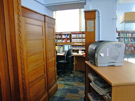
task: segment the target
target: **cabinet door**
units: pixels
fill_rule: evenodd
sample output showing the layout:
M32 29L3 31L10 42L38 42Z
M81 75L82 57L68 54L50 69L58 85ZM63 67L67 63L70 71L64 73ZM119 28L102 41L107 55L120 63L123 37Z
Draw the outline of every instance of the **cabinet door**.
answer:
M25 73L22 72L22 75L25 75L24 80L22 80L22 81L24 85L26 84L27 97L28 101L38 101L42 99L42 98L46 96L47 98L47 85L46 68L46 62L45 45L45 39L44 26L44 22L39 21L31 19L24 17L22 19L22 26L23 38L24 38L23 42L24 50L24 55L25 67L24 71Z
M46 28L46 48L47 62L47 70L48 76L47 74L48 80L48 90L52 88L54 85L54 83L55 85L57 80L56 67L56 56L55 41L55 28L54 23L55 25L55 20L50 18L46 17L46 24L45 22Z

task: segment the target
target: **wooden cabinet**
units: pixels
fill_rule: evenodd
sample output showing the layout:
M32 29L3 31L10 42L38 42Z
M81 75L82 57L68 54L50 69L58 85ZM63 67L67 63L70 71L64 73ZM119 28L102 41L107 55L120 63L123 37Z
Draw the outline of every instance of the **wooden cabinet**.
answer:
M55 43L55 34L54 36L55 28L54 30L55 22L53 18L52 18L36 12L24 7L21 7L21 0L1 0L0 3L0 12L1 16L0 17L3 20L0 20L0 42L3 44L0 44L0 88L0 101L48 101L50 97L54 94L57 89L57 84L56 63L55 56L56 58Z
M25 17L22 17L22 28L23 40L24 58L24 74L22 71L22 75L24 75L24 81L22 81L23 85L23 87L26 87L26 91L25 93L27 94L27 98L29 101L38 100L41 98L38 96L46 96L47 98L47 80L46 63L46 58L45 41L45 35L44 26L44 22L40 21Z
M91 80L89 78L88 73L95 73L97 74L108 83L111 87L111 101L134 101L135 97L134 94L135 96L135 78L133 78L134 76L135 69L134 64L126 61L123 62L123 66L118 66L102 67L97 67L92 64L88 61L85 61L86 65L86 77L85 81L86 79L85 86L85 100L88 101L89 101L89 98L88 93L96 92L90 85ZM108 101L106 98L105 101Z
M56 67L56 63L55 39L55 31L54 27L55 25L55 21L54 19L49 17L35 12L24 7L22 7L22 49L23 47L22 53L24 54L21 54L23 59L23 63L24 63L21 69L21 74L20 74L22 82L22 84L23 90L22 88L23 94L23 98L29 101L36 101L43 100L47 101L55 92L57 89L57 80Z

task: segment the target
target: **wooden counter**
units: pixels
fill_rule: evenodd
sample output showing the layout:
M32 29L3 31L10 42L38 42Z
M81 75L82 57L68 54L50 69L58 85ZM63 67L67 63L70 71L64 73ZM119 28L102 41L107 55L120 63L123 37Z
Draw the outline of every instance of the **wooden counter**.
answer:
M85 61L86 65L86 81L85 88L86 86L85 91L86 101L88 101L88 99L87 95L90 91L91 93L91 86L88 84L91 82L89 78L88 77L88 73L90 73L94 72L98 74L112 86L112 96L111 94L112 100L110 101L134 101L135 99L135 95L134 97L135 93L135 64L125 61L123 62L123 66L117 66L101 67L97 67L92 64L88 61Z

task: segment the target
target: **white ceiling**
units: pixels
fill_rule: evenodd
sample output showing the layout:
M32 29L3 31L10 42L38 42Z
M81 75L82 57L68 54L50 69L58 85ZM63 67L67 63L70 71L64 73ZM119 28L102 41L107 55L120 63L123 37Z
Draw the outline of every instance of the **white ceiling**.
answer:
M118 3L128 3L135 2L135 0L118 0Z
M86 5L86 1L84 0L64 0L66 1L62 0L57 0L57 2L56 4L56 0L49 0L51 1L47 0L49 1L45 3L45 0L33 0L43 5L53 11L61 10L74 9L80 9L84 8L84 5ZM63 1L65 2L62 2Z

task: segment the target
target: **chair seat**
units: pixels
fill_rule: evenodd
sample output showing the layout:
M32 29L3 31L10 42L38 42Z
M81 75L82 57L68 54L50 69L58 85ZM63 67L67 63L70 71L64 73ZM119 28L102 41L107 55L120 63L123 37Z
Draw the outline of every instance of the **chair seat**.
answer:
M65 64L69 62L65 60L61 60L56 63L61 63Z

